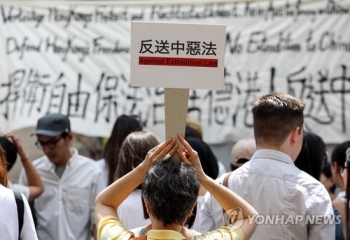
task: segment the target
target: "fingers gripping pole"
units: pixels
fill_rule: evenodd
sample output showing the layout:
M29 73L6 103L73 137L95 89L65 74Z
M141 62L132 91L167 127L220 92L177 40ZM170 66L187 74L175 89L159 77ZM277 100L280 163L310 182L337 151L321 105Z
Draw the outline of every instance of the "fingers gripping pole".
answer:
M182 147L182 143L178 140L177 136L178 132L184 136L185 134L186 121L188 108L189 89L166 88L164 89L165 93L165 106L166 138L175 138L180 147ZM171 159L175 162L181 162L180 158L176 153L171 156Z

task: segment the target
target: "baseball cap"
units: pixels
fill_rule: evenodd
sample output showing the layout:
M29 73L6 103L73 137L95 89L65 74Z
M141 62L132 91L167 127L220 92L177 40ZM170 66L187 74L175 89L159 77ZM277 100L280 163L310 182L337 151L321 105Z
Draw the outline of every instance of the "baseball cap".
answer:
M231 153L231 162L233 165L237 165L239 160L242 159L250 160L254 153L256 149L256 144L254 139L241 139L243 140L239 140L233 147Z
M62 114L58 113L50 113L39 119L37 123L36 130L31 136L36 135L41 135L48 136L52 137L60 135L63 133L68 133L71 131L70 126L70 121L68 117Z

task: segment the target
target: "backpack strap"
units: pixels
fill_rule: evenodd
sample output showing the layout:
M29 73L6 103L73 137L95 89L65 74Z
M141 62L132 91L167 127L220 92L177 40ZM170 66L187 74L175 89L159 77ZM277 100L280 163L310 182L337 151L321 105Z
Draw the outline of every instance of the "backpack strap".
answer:
M228 172L225 176L223 182L223 187L224 185L227 189L228 187L228 182L229 178L232 173L233 172Z
M227 189L228 187L228 182L230 175L231 177L232 172L233 171L229 172L226 174L222 183L224 187L225 186ZM229 223L225 223L227 222L225 220L224 225L227 226L232 223L229 221ZM223 212L223 216L225 216L226 211L222 208Z
M23 225L24 213L24 202L21 194L13 191L17 208L18 224L19 224L18 231L18 239L20 240L20 237Z

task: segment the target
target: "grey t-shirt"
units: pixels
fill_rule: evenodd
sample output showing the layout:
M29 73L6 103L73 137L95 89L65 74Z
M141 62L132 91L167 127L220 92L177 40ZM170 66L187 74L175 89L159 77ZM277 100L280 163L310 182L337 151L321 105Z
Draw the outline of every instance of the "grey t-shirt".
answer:
M56 166L55 168L55 172L58 177L61 178L62 175L66 167L65 165L63 166Z

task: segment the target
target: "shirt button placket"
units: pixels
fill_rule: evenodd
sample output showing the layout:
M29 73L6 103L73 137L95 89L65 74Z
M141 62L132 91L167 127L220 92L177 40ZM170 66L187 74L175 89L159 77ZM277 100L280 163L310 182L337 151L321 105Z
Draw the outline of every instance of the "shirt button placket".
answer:
M58 185L58 213L60 214L62 210L62 187L61 180L59 180Z

